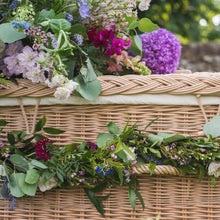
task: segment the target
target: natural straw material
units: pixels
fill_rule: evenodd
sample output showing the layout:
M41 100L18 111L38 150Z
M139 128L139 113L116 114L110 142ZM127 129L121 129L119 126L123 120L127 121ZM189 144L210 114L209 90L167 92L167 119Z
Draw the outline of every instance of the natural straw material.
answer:
M122 129L129 117L131 126L136 122L140 129L144 128L152 119L159 118L147 129L146 133L168 132L194 136L203 135L202 130L204 124L214 116L220 113L220 103L208 105L202 105L201 97L220 97L220 74L210 73L184 74L182 74L142 76L130 75L120 77L112 76L98 77L102 84L101 96L140 94L166 94L181 95L186 94L195 95L198 105L125 104L86 104L82 105L68 104L40 105L40 98L47 96L53 96L55 89L51 89L39 84L33 84L27 80L18 80L18 85L10 84L9 88L0 89L0 99L14 97L19 101L17 106L0 105L0 118L9 122L0 136L0 140L7 141L6 135L8 131L17 130L33 131L35 122L45 114L47 119L46 127L55 127L68 131L63 134L49 137L57 144L65 145L72 142L72 138L95 141L98 133L107 132L106 123L113 121ZM161 212L161 220L186 220L190 219L201 220L220 220L220 180L215 181L218 187L214 188L210 179L206 178L199 184L199 176L183 176L182 172L171 166L157 166L152 176L149 176L150 171L148 166L134 167L140 181L140 190L146 205L144 212L138 202L136 210L133 212L129 203L127 187L114 187L105 191L104 195L111 193L110 198L104 203L106 219L138 219L155 218ZM83 190L53 190L43 194L39 192L35 198L22 201L18 201L14 211L8 211L9 202L0 200L0 220L28 219L32 220L39 219L55 220L64 219L86 219L97 220L102 218L84 194ZM23 97L38 97L35 105L23 106Z

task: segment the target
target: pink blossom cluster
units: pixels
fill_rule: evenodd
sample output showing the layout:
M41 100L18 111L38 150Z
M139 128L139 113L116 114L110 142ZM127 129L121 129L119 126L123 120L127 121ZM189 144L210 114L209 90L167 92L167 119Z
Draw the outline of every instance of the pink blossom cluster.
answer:
M116 24L117 28L122 29L120 28L125 28L128 24L125 17L136 17L137 15L137 10L133 10L135 9L137 4L136 0L107 0L103 1L99 0L90 0L91 6L92 6L90 10L90 18L92 22L92 26L101 26L105 27L111 23L112 23Z
M104 47L105 49L105 53L109 56L111 56L115 54L117 55L121 55L123 49L128 49L131 45L132 42L130 38L125 36L124 35L125 40L121 38L119 39L116 38L113 30L115 30L115 28L114 24L111 24L111 29L109 28L97 31L97 29L96 28L92 28L88 31L87 35L89 40L95 44L93 45L97 48L100 47Z
M23 78L29 79L30 80L34 83L44 83L46 79L44 72L48 70L46 67L42 67L39 62L45 60L48 55L44 52L42 51L38 52L33 50L30 46L27 46L23 47L21 41L17 41L17 42L10 44L6 50L6 55L8 55L3 60L3 65L2 63L3 69L0 65L0 69L2 69L4 75L9 76L22 74Z
M47 47L48 45L49 38L53 38L55 36L50 32L45 33L45 31L43 31L41 26L37 26L39 27L33 27L29 30L28 28L24 29L24 32L25 34L34 38L34 42L32 48L35 50L41 50L41 45L43 45L45 44Z

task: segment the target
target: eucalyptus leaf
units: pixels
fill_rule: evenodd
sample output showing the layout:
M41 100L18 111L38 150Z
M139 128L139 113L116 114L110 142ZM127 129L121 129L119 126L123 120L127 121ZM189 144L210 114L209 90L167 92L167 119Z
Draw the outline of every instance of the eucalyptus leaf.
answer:
M38 182L37 182L34 184L29 184L25 182L26 176L26 174L22 173L19 177L18 182L19 186L23 193L30 196L34 196L36 193L38 185Z
M152 134L150 134L149 133L148 138L152 144L153 143L155 145L160 146L162 143L164 138L160 136Z
M21 189L19 185L19 179L24 177L26 175L23 173L14 173L12 174L11 174L9 178L10 180L9 184L8 182L8 187L12 195L18 198L24 196L24 193Z
M114 135L118 136L122 133L120 129L117 124L116 124L113 122L109 122L107 125L108 130L110 134L114 134Z
M211 136L210 135L214 138L216 138L220 136L220 116L216 116L212 118L209 122L205 124L203 130L207 137Z
M90 81L86 83L85 83L81 74L79 74L75 79L76 83L77 81L79 85L76 90L80 95L86 99L91 101L96 99L99 95L101 91L101 84L99 80L98 79L92 80L94 81Z
M23 156L16 154L12 154L9 159L10 159L11 162L15 165L17 169L23 172L27 172L26 171L28 168L28 162Z
M11 23L2 23L4 24L0 24L0 39L5 43L12 43L19 40L23 39L27 36L22 32L19 32L15 29L12 27Z
M30 169L29 171L28 169L25 179L25 183L32 184L34 184L38 182L40 176L39 172L35 169Z
M4 199L10 199L11 198L10 195L10 191L9 193L5 186L4 183L0 189L0 196Z
M102 133L98 135L96 140L97 142L97 146L100 148L106 147L107 142L111 142L115 137L115 135L107 133Z
M90 82L96 80L96 74L93 68L93 66L89 58L88 57L86 61L88 69L87 74L87 81Z
M168 144L178 141L186 140L187 138L185 136L177 134L174 135L167 138L164 138L163 143L163 144L167 145L165 144Z

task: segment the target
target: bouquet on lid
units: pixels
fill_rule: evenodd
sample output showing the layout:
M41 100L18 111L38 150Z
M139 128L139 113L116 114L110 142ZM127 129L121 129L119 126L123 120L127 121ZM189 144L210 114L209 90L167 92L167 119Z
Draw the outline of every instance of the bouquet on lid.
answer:
M141 34L154 33L159 27L152 23L150 19L146 18L138 19L138 10L147 10L150 4L149 0L142 1L138 0L108 0L104 1L98 0L56 0L52 1L28 0L0 0L0 73L7 77L14 78L23 78L31 80L34 83L41 83L46 85L51 88L56 87L55 97L62 99L68 98L73 91L77 94L89 100L94 100L99 94L101 90L101 85L97 77L105 74L120 75L130 74L147 75L151 73L158 73L155 69L158 65L165 74L168 68L173 72L176 71L165 64L165 68L163 62L173 63L165 59L179 59L180 54L180 45L175 44L173 47L178 49L170 49L170 46L166 48L165 45L174 42L166 33L157 40L162 42L162 47L167 49L166 51L159 48L152 47L149 42L144 43L145 37L141 38ZM165 58L161 51L168 54ZM176 69L179 62L175 62ZM176 57L171 55L176 52ZM147 54L152 57L146 58ZM158 49L158 53L154 52ZM148 66L146 62L150 62Z

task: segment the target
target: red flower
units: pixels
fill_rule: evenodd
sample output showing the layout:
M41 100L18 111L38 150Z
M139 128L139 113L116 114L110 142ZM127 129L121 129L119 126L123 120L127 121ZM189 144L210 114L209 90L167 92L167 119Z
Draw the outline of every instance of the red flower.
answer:
M35 147L36 156L40 159L43 160L43 159L47 160L50 159L49 152L48 148L47 147L46 143L51 143L53 142L48 139L42 139L38 141L37 140Z

